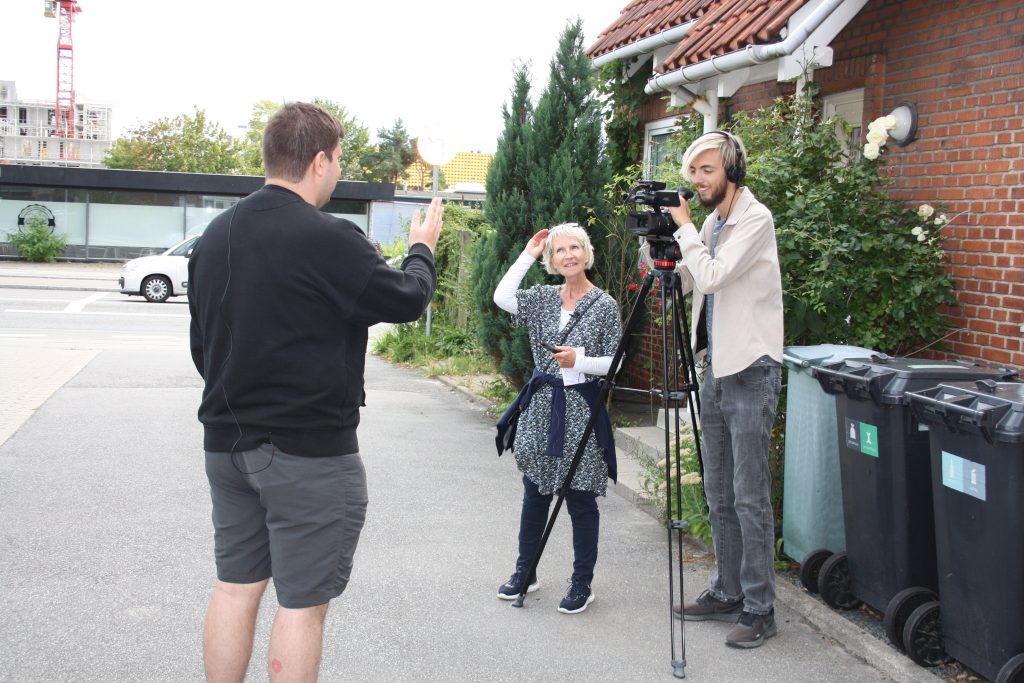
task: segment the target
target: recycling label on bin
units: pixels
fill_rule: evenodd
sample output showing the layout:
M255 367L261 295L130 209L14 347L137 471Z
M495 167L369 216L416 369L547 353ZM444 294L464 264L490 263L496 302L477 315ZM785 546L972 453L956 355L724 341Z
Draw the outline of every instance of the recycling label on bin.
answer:
M986 483L985 466L947 452L942 450L942 478L944 486L979 499L983 501L986 500Z
M873 457L879 457L877 426L853 420L846 418L845 420L846 426L845 430L847 446L851 449Z

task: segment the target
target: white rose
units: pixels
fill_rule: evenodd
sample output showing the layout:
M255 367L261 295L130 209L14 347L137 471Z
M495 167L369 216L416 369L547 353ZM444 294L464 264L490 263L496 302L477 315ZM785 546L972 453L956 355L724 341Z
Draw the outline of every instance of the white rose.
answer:
M926 219L933 215L934 211L934 208L927 204L923 204L918 207L917 213L921 218Z
M941 214L933 221L937 225L944 225L950 221L945 214Z
M917 241L922 242L926 240L927 234L925 231L918 235L917 240Z
M895 128L897 124L896 116L889 115L883 118L884 125L887 130L891 130Z
M883 130L877 128L875 129L870 129L866 136L866 140L871 143L881 146L886 142L888 136L886 132Z
M880 117L872 121L868 126L868 130L886 130L885 121L884 117Z
M864 145L863 154L864 157L870 160L874 160L878 158L880 150L879 146L875 143L869 142Z
M924 229L920 226L916 226L918 227L914 227L911 231L911 234L917 236L921 235Z

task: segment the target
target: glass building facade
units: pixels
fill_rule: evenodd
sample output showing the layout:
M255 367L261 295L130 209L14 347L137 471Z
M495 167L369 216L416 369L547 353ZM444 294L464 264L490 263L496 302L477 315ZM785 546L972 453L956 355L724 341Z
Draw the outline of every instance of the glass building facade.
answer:
M65 257L72 258L123 260L161 252L186 238L201 232L213 217L234 205L238 200L262 186L263 178L255 177L29 166L1 165L0 170L0 256L16 256L18 251L9 243L8 235L24 227L27 215L52 215L52 231L68 239ZM353 222L365 232L370 233L373 202L390 202L395 188L386 184L340 181L324 211Z

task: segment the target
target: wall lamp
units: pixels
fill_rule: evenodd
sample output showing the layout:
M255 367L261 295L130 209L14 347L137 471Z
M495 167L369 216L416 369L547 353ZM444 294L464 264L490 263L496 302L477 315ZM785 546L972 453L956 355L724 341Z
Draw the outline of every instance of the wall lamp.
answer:
M918 126L918 114L915 104L908 102L904 102L897 106L890 114L895 117L897 122L896 127L887 132L895 143L901 146L905 146L915 139Z

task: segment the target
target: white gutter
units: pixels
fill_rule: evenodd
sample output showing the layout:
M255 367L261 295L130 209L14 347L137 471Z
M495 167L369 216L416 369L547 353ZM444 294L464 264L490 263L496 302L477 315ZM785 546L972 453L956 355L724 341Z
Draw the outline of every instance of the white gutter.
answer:
M711 77L777 59L794 53L822 23L846 1L844 0L825 0L812 13L781 42L765 45L749 45L743 49L717 57L664 74L660 74L649 80L645 88L646 94L653 94L686 83L695 83Z
M625 60L638 55L652 53L661 47L678 43L686 34L696 21L691 21L684 24L667 29L659 33L622 47L600 56L593 60L592 65L596 69L614 60L620 59Z

